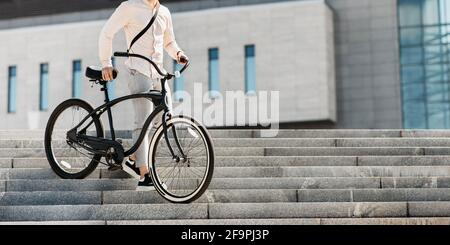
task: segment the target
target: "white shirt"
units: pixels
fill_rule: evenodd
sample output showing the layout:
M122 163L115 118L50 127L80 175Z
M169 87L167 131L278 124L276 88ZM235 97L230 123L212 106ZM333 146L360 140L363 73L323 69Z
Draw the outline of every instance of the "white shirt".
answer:
M112 67L112 63L111 59L112 53L112 42L115 35L119 30L123 28L126 36L127 46L122 50L116 51L126 51L129 47L133 38L145 28L155 13L156 9L145 0L129 0L121 3L106 23L101 32L99 40L99 55L101 63L103 67ZM181 50L178 46L175 39L171 15L167 7L160 5L158 16L152 26L133 46L129 53L139 54L149 58L157 64L161 69L163 62L163 52L164 48L173 59L177 59L177 52ZM149 62L139 58L129 58L125 63L129 69L134 69L150 78L155 79L160 77L159 75Z

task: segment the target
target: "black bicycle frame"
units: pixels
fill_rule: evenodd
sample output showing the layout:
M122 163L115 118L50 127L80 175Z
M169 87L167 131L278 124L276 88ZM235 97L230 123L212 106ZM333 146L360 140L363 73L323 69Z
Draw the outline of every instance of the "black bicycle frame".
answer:
M85 123L90 117L100 117L106 110L108 117L112 140L115 141L115 131L114 129L111 108L112 107L121 102L133 99L149 99L155 106L155 108L151 114L149 115L144 124L141 132L135 144L128 150L124 152L124 156L129 156L136 152L138 148L142 142L151 123L154 119L159 113L164 111L162 118L162 123L167 144L170 151L174 159L177 158L174 153L173 149L169 143L167 132L166 115L168 113L169 109L166 102L166 95L167 93L165 87L166 80L161 78L162 88L162 92L152 90L147 93L143 93L130 95L118 98L110 101L107 87L106 83L101 83L103 87L101 89L105 95L105 104L104 104L97 108L88 115L77 125L68 132L75 130ZM179 149L181 154L184 156L183 150L181 148L178 139L176 135L175 129L173 129L176 143ZM80 131L85 131L88 127L94 123L93 119L91 122Z

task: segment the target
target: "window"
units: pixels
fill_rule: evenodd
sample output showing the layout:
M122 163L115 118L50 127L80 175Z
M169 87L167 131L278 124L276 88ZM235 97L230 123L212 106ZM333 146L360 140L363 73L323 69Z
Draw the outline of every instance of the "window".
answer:
M184 90L184 79L182 75L181 77L177 78L175 78L174 83L174 99L178 101L183 101L182 94L182 93ZM174 72L177 71L181 70L183 67L183 65L178 64L175 60L174 62Z
M403 116L403 124L404 128L418 128L425 129L450 128L450 77L448 72L450 68L450 37L448 34L450 31L450 0L398 0L398 6L399 32L402 98Z
M17 108L16 107L16 99L17 79L17 70L16 66L10 66L8 69L8 113L15 113Z
M79 98L81 97L82 89L82 80L81 65L81 61L79 60L75 60L74 62L73 60L72 73L72 97L75 98Z
M111 81L107 83L108 95L109 99L111 100L115 99L116 93L115 89L116 83L114 79L113 81ZM114 68L116 66L116 62L115 57L112 57L112 64Z
M220 93L219 71L219 52L218 48L210 48L208 54L209 52L209 86L210 96L214 98L219 97Z
M40 109L42 111L44 111L48 109L48 86L49 81L48 77L49 67L47 63L44 63L40 65Z
M256 90L255 71L255 46L253 45L246 45L245 48L245 93L248 94L255 94Z

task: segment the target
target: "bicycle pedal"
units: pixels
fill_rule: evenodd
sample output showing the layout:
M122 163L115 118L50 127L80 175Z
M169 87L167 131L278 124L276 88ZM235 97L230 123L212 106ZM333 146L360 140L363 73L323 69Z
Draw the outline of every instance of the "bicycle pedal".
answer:
M115 171L122 170L122 167L120 166L109 166L108 171Z

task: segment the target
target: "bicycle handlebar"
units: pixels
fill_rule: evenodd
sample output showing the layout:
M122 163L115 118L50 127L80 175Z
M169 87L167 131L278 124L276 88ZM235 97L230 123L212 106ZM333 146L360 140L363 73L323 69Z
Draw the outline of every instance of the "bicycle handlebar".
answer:
M114 56L117 57L129 57L129 53L125 52L114 52Z
M170 79L174 77L178 77L177 75L168 73L164 74L154 62L148 58L142 55L136 54L132 54L125 52L115 52L114 55L116 57L134 57L143 59L149 62L155 69L159 74L167 79ZM191 62L187 62L184 66L179 72L179 74L183 73L188 67L190 63Z

